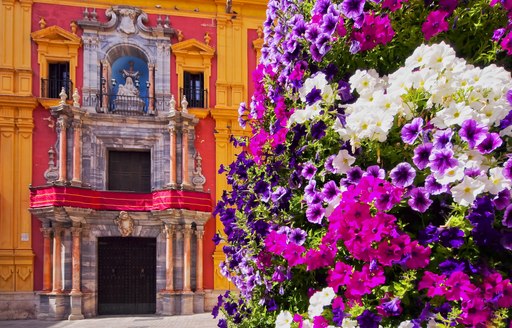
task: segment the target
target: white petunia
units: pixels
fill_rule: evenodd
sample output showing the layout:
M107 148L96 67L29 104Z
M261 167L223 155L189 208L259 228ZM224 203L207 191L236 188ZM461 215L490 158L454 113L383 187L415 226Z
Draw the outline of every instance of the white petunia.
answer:
M290 328L293 321L293 317L292 314L288 311L281 311L277 317L276 319L275 326L277 328Z
M409 320L401 322L399 326L396 328L413 328L415 325Z
M459 163L456 167L449 168L442 174L438 173L440 172L436 172L435 171L434 176L437 182L443 185L447 185L454 182L462 180L464 177L464 171L465 165L464 163L459 161Z
M342 322L342 328L358 328L359 326L357 321L353 319L348 318L344 318Z
M425 58L426 66L438 72L440 72L446 69L451 69L456 62L457 57L455 51L450 46L443 42L437 44L431 45L426 53Z
M351 86L351 91L357 90L360 95L367 95L373 93L375 90L382 89L383 85L383 81L380 78L378 74L373 68L369 70L358 70L350 77L349 82Z
M512 184L511 181L503 176L503 168L499 167L496 167L489 170L489 179L487 180L486 187L486 191L490 192L492 194L496 195L503 190L507 188L511 188Z
M449 107L445 108L437 113L435 119L432 120L432 123L438 127L441 128L449 127L455 125L461 125L465 121L473 118L473 112L471 108L461 103L452 103Z
M325 73L320 72L311 77L306 79L303 85L299 90L299 94L300 98L303 102L306 102L306 96L315 88L319 90L323 93L323 91L328 84Z
M316 103L310 106L306 106L305 109L296 109L292 115L290 117L287 124L288 128L294 123L302 124L309 120L313 120L312 119L320 114L321 108L318 103Z
M455 186L451 188L452 195L455 202L463 206L468 206L472 204L478 195L484 191L486 185L482 181L466 176L462 182Z
M327 287L319 291L318 291L314 294L310 298L309 302L311 306L315 306L319 305L323 307L331 304L332 300L336 295L333 288L331 287Z
M308 316L311 318L313 318L321 315L324 309L324 307L320 305L314 305L310 304L308 307Z

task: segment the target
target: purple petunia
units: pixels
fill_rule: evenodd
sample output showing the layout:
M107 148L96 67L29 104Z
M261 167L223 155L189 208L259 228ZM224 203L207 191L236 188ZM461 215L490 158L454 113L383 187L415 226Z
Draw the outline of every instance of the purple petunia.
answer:
M410 164L406 162L401 162L403 163L398 164L395 168L390 171L390 176L393 184L399 187L406 187L410 186L413 182L416 175L415 171Z
M414 188L410 193L411 198L408 201L408 205L414 210L418 212L423 213L428 209L433 202L429 197L428 191L427 193L425 189L426 188Z
M439 264L439 267L440 271L444 274L450 274L450 275L454 272L463 272L465 268L465 263L454 259L447 259Z
M456 248L460 248L464 243L464 233L461 229L454 227L450 228L445 228L441 229L439 236L441 244L446 247Z
M301 170L301 175L305 178L309 180L311 180L315 175L317 171L317 170L316 166L312 163L311 162L307 162L303 167L302 172Z
M362 314L357 317L357 321L360 326L366 328L378 328L379 324L382 319L380 316L368 310L364 310Z
M404 125L401 131L401 136L403 141L408 144L413 144L421 132L422 130L423 123L423 119L421 118L415 118L409 123Z
M333 165L333 162L335 158L335 155L332 155L328 157L325 162L325 168L328 172L335 173L336 173L336 170Z
M482 141L477 145L477 149L483 154L488 154L492 152L497 148L501 146L503 142L498 133L487 133Z
M509 205L508 205L505 211L503 216L502 223L504 226L508 228L512 228L512 204L511 204Z
M364 0L344 0L341 5L341 11L343 15L347 18L355 20L360 17L363 13L364 6L366 1Z
M418 167L418 169L422 170L428 166L429 162L429 158L431 154L433 148L433 144L431 143L425 143L418 146L414 149L413 163Z
M307 233L303 230L299 228L294 228L296 229L290 229L290 231L288 233L288 238L289 242L292 242L300 246L301 245L303 245L306 239L307 235Z
M448 191L448 186L443 185L437 182L436 177L435 179L434 175L429 175L425 180L425 190L431 195L436 195L444 193Z
M325 214L325 210L321 204L311 204L306 211L306 217L308 221L312 223L321 224L323 218L324 218Z
M347 179L350 183L355 184L356 184L360 181L363 176L363 170L358 166L357 166L348 170L346 174L347 174Z
M504 163L503 170L503 176L508 179L512 180L512 157L509 157L507 161Z
M487 129L486 125L478 124L475 120L471 119L463 122L459 131L459 134L462 140L466 141L471 149L472 149L486 138Z
M504 209L510 204L511 200L511 195L510 190L506 188L499 192L497 196L493 199L493 203L497 210L502 210Z
M368 167L366 171L363 175L364 176L372 176L379 179L385 179L385 170L380 167L381 166L375 165L371 165L373 166Z
M306 102L308 105L312 105L322 99L321 90L316 88L317 87L313 87L313 88L306 96Z
M438 149L447 148L451 148L451 140L453 135L453 131L451 129L447 129L445 130L439 130L434 133L434 142L433 144L434 148Z
M441 174L444 174L446 170L455 167L458 163L457 159L453 157L454 152L450 149L437 149L432 152L429 158L430 162L429 165L432 171L437 172Z
M322 194L325 201L330 202L337 196L341 194L341 192L334 181L328 181L324 186L322 190Z

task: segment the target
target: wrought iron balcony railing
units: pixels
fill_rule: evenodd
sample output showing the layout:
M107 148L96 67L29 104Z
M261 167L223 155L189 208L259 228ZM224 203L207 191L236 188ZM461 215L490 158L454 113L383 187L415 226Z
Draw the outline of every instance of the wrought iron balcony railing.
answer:
M190 88L180 88L180 105L184 95L188 103L188 108L208 108L208 92L206 89Z
M129 116L134 116L155 115L159 112L164 112L169 110L170 102L170 98L161 96L157 97L122 96L113 94L89 93L90 94L84 93L84 96L82 100L82 106L87 107L94 107L98 113L108 113Z
M63 87L65 89L68 99L72 99L73 88L73 84L71 80L67 79L52 79L49 78L45 79L41 79L41 98L60 98L60 93Z

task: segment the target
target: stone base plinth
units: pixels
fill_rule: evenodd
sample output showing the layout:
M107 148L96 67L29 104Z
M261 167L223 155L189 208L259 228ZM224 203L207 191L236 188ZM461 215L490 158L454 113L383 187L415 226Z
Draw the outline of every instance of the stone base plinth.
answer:
M194 294L191 292L180 292L179 296L180 298L179 302L180 308L179 314L184 315L193 314L194 312Z
M37 299L38 296L33 292L0 292L0 320L12 320L31 319L35 319L36 317L38 300Z
M193 309L194 313L204 313L205 311L205 293L202 291L198 291L200 292L195 292L193 298Z
M49 293L47 294L39 294L39 312L37 316L38 320L62 320L67 319L71 311L70 302L70 295L59 294Z

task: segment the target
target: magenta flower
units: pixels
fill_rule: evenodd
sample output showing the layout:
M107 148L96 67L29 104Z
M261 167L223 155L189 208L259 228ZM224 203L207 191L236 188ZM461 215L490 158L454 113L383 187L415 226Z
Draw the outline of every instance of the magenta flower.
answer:
M414 210L418 212L423 213L428 209L433 202L429 197L429 195L427 191L423 188L414 188L410 193L411 198L408 201L408 205Z
M377 250L377 258L380 264L384 266L392 266L396 262L398 262L401 258L403 253L401 248L397 245L388 243L387 241L382 241L384 242L379 243Z
M403 163L398 164L395 168L390 171L390 176L393 184L399 187L406 187L411 186L414 181L415 176L416 178L416 173L410 164L406 162L401 162Z
M403 141L408 144L413 144L421 132L422 130L423 123L423 119L421 118L415 118L409 123L404 125L401 131L401 136Z
M402 7L402 3L409 1L407 0L384 0L382 3L382 8L387 9L388 9L392 12L394 12L401 8Z
M287 244L283 251L282 256L288 261L288 265L292 267L295 266L299 265L304 263L305 261L302 255L304 253L305 249L304 247L293 243L289 243L291 244Z
M470 300L471 296L476 288L470 281L468 275L460 271L455 271L445 280L446 292L445 296L447 300L452 301L461 301Z
M285 234L281 234L275 231L271 231L267 236L265 240L265 247L267 251L276 254L280 255L283 252L287 245L287 237Z
M478 124L475 120L471 119L463 122L460 131L459 129L459 134L462 140L466 141L471 149L472 149L486 138L487 129L486 125Z
M503 50L507 51L508 56L509 55L512 55L512 32L509 32L502 40L500 44L503 49Z
M438 275L433 273L429 271L425 271L424 275L418 285L418 290L427 289L427 296L430 297L440 296L444 296L446 289L444 285L444 282L447 276L443 275Z
M409 251L409 256L406 262L406 266L410 269L417 269L424 268L430 263L430 259L431 249L427 246L423 246L419 245L418 241L413 241L405 248Z
M431 39L432 37L437 35L442 32L449 30L449 25L446 19L449 15L449 13L441 10L438 10L430 12L422 26L422 31L427 41Z
M336 292L339 287L347 285L350 281L351 276L353 269L353 267L340 261L336 263L333 269L329 270L327 277L327 282L329 287L332 287Z

